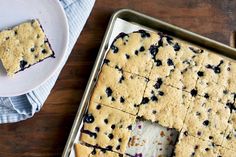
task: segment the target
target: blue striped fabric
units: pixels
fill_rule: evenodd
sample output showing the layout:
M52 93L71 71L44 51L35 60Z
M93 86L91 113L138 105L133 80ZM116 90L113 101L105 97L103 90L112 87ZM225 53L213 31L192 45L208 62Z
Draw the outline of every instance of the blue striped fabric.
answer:
M19 96L15 97L0 97L0 123L11 123L20 121L32 117L35 113L39 111L43 105L55 83L61 70L65 63L79 35L82 30L96 0L59 0L66 12L69 24L69 30L70 34L69 39L69 45L65 59L61 64L59 70L54 76L39 88L24 95Z

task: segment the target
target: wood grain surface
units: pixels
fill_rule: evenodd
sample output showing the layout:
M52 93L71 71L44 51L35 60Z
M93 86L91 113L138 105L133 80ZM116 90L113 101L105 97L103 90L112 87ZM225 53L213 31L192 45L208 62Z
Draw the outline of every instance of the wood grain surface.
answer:
M32 118L25 121L12 124L8 124L0 125L0 157L15 157L26 156L41 157L61 156L64 147L70 131L75 115L83 93L105 31L107 24L112 13L117 10L123 8L130 8L171 23L195 32L224 43L229 44L230 33L236 29L236 0L148 0L122 0L118 1L112 0L97 0L97 1L84 29L79 38L56 84L41 111Z

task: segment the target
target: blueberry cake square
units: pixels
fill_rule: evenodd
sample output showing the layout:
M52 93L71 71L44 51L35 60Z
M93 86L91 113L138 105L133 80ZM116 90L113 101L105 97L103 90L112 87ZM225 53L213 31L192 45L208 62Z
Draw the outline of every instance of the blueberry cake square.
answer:
M49 57L54 57L54 53L50 46L50 45L42 28L38 20L31 20L31 21L23 23L10 29L1 31L0 34L0 59L6 71L9 76L13 76L14 74L27 68Z
M187 132L181 132L181 133L175 148L175 157L216 157L233 157L235 156L235 152L231 151L216 145L214 143L200 139L190 135L189 136Z
M75 147L76 157L123 157L121 156L117 153L105 150L106 149L101 149L87 146L83 145L78 143L79 144L75 144Z
M153 64L152 56L155 54L157 50L156 48L156 44L159 39L159 35L157 33L153 32L148 32L143 30L139 30L139 31L128 34L122 33L119 34L116 38L112 44L108 53L105 60L108 64L109 65L114 68L116 67L121 68L125 71L132 73L137 74L144 77L148 77Z
M141 103L143 94L146 86L147 80L146 78L139 76L138 75L125 72L122 69L109 67L105 63L103 66L93 93L92 96L91 100L98 103L101 103L108 106L116 108L134 115L138 112L138 105Z
M161 36L159 43L158 51L155 56L155 63L151 71L150 77L148 77L152 80L154 80L158 78L161 78L165 84L181 89L181 90L190 91L194 88L197 80L197 74L206 55L203 49L197 48L195 46L185 42L179 39L174 39L173 37L159 33Z
M113 108L97 103L95 103L91 101L90 104L88 111L84 118L84 125L82 129L81 140L82 141L86 143L91 145L100 147L104 149L111 150L119 153L124 154L129 140L132 128L133 123L134 125L135 119L136 117L132 115Z
M184 120L190 103L194 97L192 97L190 93L185 92L173 87L164 85L160 79L156 81L149 81L146 89L144 95L138 114L138 116L139 116L147 120L149 120L153 122L157 122L162 125L169 128L176 128L177 130L181 130L183 125Z
M230 116L230 111L228 107L227 106L216 101L205 99L207 98L200 97L196 97L194 101L190 106L184 124L183 130L185 130L189 134L198 138L199 138L210 141L218 145L222 145L223 137L225 133L227 126L227 122Z
M198 78L196 86L196 90L198 91L198 94L204 97L217 101L224 103L222 100L224 96L225 91L227 91L228 82L229 74L229 70L230 66L229 61L225 59L220 56L213 53L208 53L207 57L206 58L202 64L202 66L199 72L197 73L201 74Z

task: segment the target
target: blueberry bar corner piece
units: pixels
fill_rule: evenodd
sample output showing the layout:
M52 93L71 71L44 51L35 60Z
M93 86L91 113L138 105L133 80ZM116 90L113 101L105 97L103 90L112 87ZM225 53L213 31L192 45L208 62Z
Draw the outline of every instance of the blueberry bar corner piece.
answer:
M98 103L90 102L90 104L88 112L85 116L84 119L84 125L82 129L81 134L80 140L83 142L93 146L97 146L97 147L122 154L124 154L128 145L128 143L131 133L132 127L135 121L136 117L132 115L116 109L103 105Z
M7 29L0 32L0 58L5 69L8 75L8 76L12 76L16 73L25 69L45 59L50 57L54 57L54 53L43 30L43 29L38 20L34 19L33 20L23 23L10 29Z

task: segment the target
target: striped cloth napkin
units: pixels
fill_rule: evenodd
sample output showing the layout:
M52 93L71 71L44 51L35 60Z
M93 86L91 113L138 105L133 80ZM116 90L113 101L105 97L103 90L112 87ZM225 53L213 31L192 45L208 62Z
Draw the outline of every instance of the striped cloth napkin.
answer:
M95 2L95 0L59 0L65 10L68 19L70 35L69 36L69 43L66 56L64 60L56 74L49 80L39 88L26 94L20 96L14 97L0 97L0 123L8 123L17 122L32 117L35 113L39 111L43 105L55 83L59 75L61 70L65 64L78 37L83 28Z

